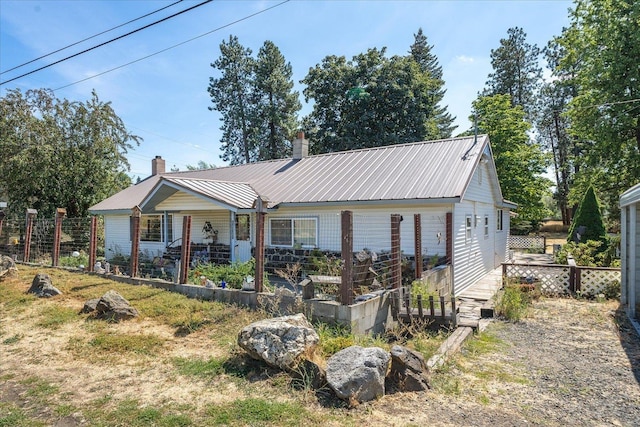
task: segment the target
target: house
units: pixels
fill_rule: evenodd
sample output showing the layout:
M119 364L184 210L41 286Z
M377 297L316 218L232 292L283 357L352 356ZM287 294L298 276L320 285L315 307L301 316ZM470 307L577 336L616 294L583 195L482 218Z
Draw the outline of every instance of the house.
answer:
M104 215L106 256L129 253L131 245L130 220L132 209L138 205L142 212L140 251L162 253L181 233L183 215L192 215L192 241L198 250L207 247L207 252L236 262L250 259L255 242L256 199L263 201L266 214L265 237L266 252L315 248L325 251L340 251L340 211L350 210L361 226L354 224L354 251L365 249L385 252L391 245L387 218L392 214L399 214L407 219L418 213L422 219L421 234L423 251L427 257L445 256L452 265L455 294L459 293L506 260L510 212L516 205L503 199L494 163L488 136L479 135L308 156L308 141L301 132L293 143L293 158L202 170L166 173L164 160L159 156L152 160L152 176L91 207L92 214ZM401 230L402 255L415 256L411 221L405 220Z
M621 304L625 306L629 317L633 318L637 318L640 313L640 183L639 183L622 194L620 198L621 216L621 275L622 279L621 288Z

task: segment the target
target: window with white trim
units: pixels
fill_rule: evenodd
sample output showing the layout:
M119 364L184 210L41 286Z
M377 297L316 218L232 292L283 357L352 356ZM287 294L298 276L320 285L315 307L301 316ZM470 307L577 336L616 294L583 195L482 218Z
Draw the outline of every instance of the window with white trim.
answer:
M165 233L164 226L164 220L165 216L161 214L157 215L141 215L140 222L140 241L151 242L161 242L165 241L163 238ZM167 215L168 221L168 235L166 241L170 243L173 239L173 232L172 215ZM132 217L130 217L130 221L131 227L130 232L130 236L133 236Z
M484 237L487 238L489 237L489 217L490 216L486 215L484 217Z
M471 241L472 235L472 217L471 215L467 215L465 219L465 243L469 243Z
M503 211L502 209L498 209L497 212L497 231L502 231L503 229Z
M270 246L303 247L317 247L317 218L270 218L269 222L270 226Z

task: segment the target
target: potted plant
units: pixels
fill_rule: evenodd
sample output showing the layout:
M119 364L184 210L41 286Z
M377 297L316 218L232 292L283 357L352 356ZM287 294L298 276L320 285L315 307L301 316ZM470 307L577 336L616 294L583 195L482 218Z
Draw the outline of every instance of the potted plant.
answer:
M204 239L206 240L210 240L213 245L217 242L218 234L218 230L213 228L213 227L210 221L206 221L202 229L202 231L204 235Z

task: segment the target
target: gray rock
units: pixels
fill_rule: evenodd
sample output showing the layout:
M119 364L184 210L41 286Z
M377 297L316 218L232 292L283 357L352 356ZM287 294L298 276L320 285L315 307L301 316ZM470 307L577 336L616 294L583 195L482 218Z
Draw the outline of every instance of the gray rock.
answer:
M399 345L394 345L391 350L391 368L388 377L391 386L400 391L423 391L430 388L428 378L428 368L424 359L420 353Z
M15 262L10 256L0 255L0 278L4 277L15 276L17 275L17 268Z
M136 317L139 315L138 311L133 307L130 304L126 299L116 292L112 290L108 290L99 300L96 305L96 313L97 317L113 321L117 321L124 320Z
M61 294L63 293L53 286L50 276L42 273L38 273L33 279L32 284L27 293L32 293L40 297L51 297Z
M254 358L263 361L272 366L288 371L294 370L305 354L312 354L319 341L319 336L303 314L294 315L262 320L248 325L241 330L238 337L238 344Z
M390 359L389 353L378 347L365 348L358 346L351 346L336 353L327 360L327 384L332 388L338 397L347 401L352 405L372 400L384 396L385 392L384 382Z
M96 298L86 301L85 303L82 310L81 309L81 313L90 313L96 310L97 305L100 300L100 298Z

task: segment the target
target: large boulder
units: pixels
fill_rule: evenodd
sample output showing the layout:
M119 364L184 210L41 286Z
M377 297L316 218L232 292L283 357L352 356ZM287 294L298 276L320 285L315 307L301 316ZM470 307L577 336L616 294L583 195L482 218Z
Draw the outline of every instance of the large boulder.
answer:
M422 355L414 350L398 345L394 345L391 350L391 366L388 378L390 387L394 388L398 391L423 391L430 388L428 378L428 368Z
M0 278L4 277L15 276L17 275L17 268L15 262L12 257L7 256L3 255L0 255Z
M385 392L385 378L390 359L389 353L378 347L371 347L365 348L358 346L351 346L336 353L328 359L326 373L328 385L333 389L337 396L353 405L372 400L384 396Z
M238 337L238 343L240 347L247 351L250 356L256 359L261 360L272 366L288 371L294 370L304 355L311 355L319 342L319 336L303 314L294 315L262 320L248 325L241 330Z
M27 293L32 293L42 298L43 297L47 298L61 294L62 292L53 286L50 276L42 273L38 273L33 279L32 284Z
M97 317L112 321L117 321L124 320L136 317L139 315L138 311L123 297L113 290L109 290L98 301L95 308Z

